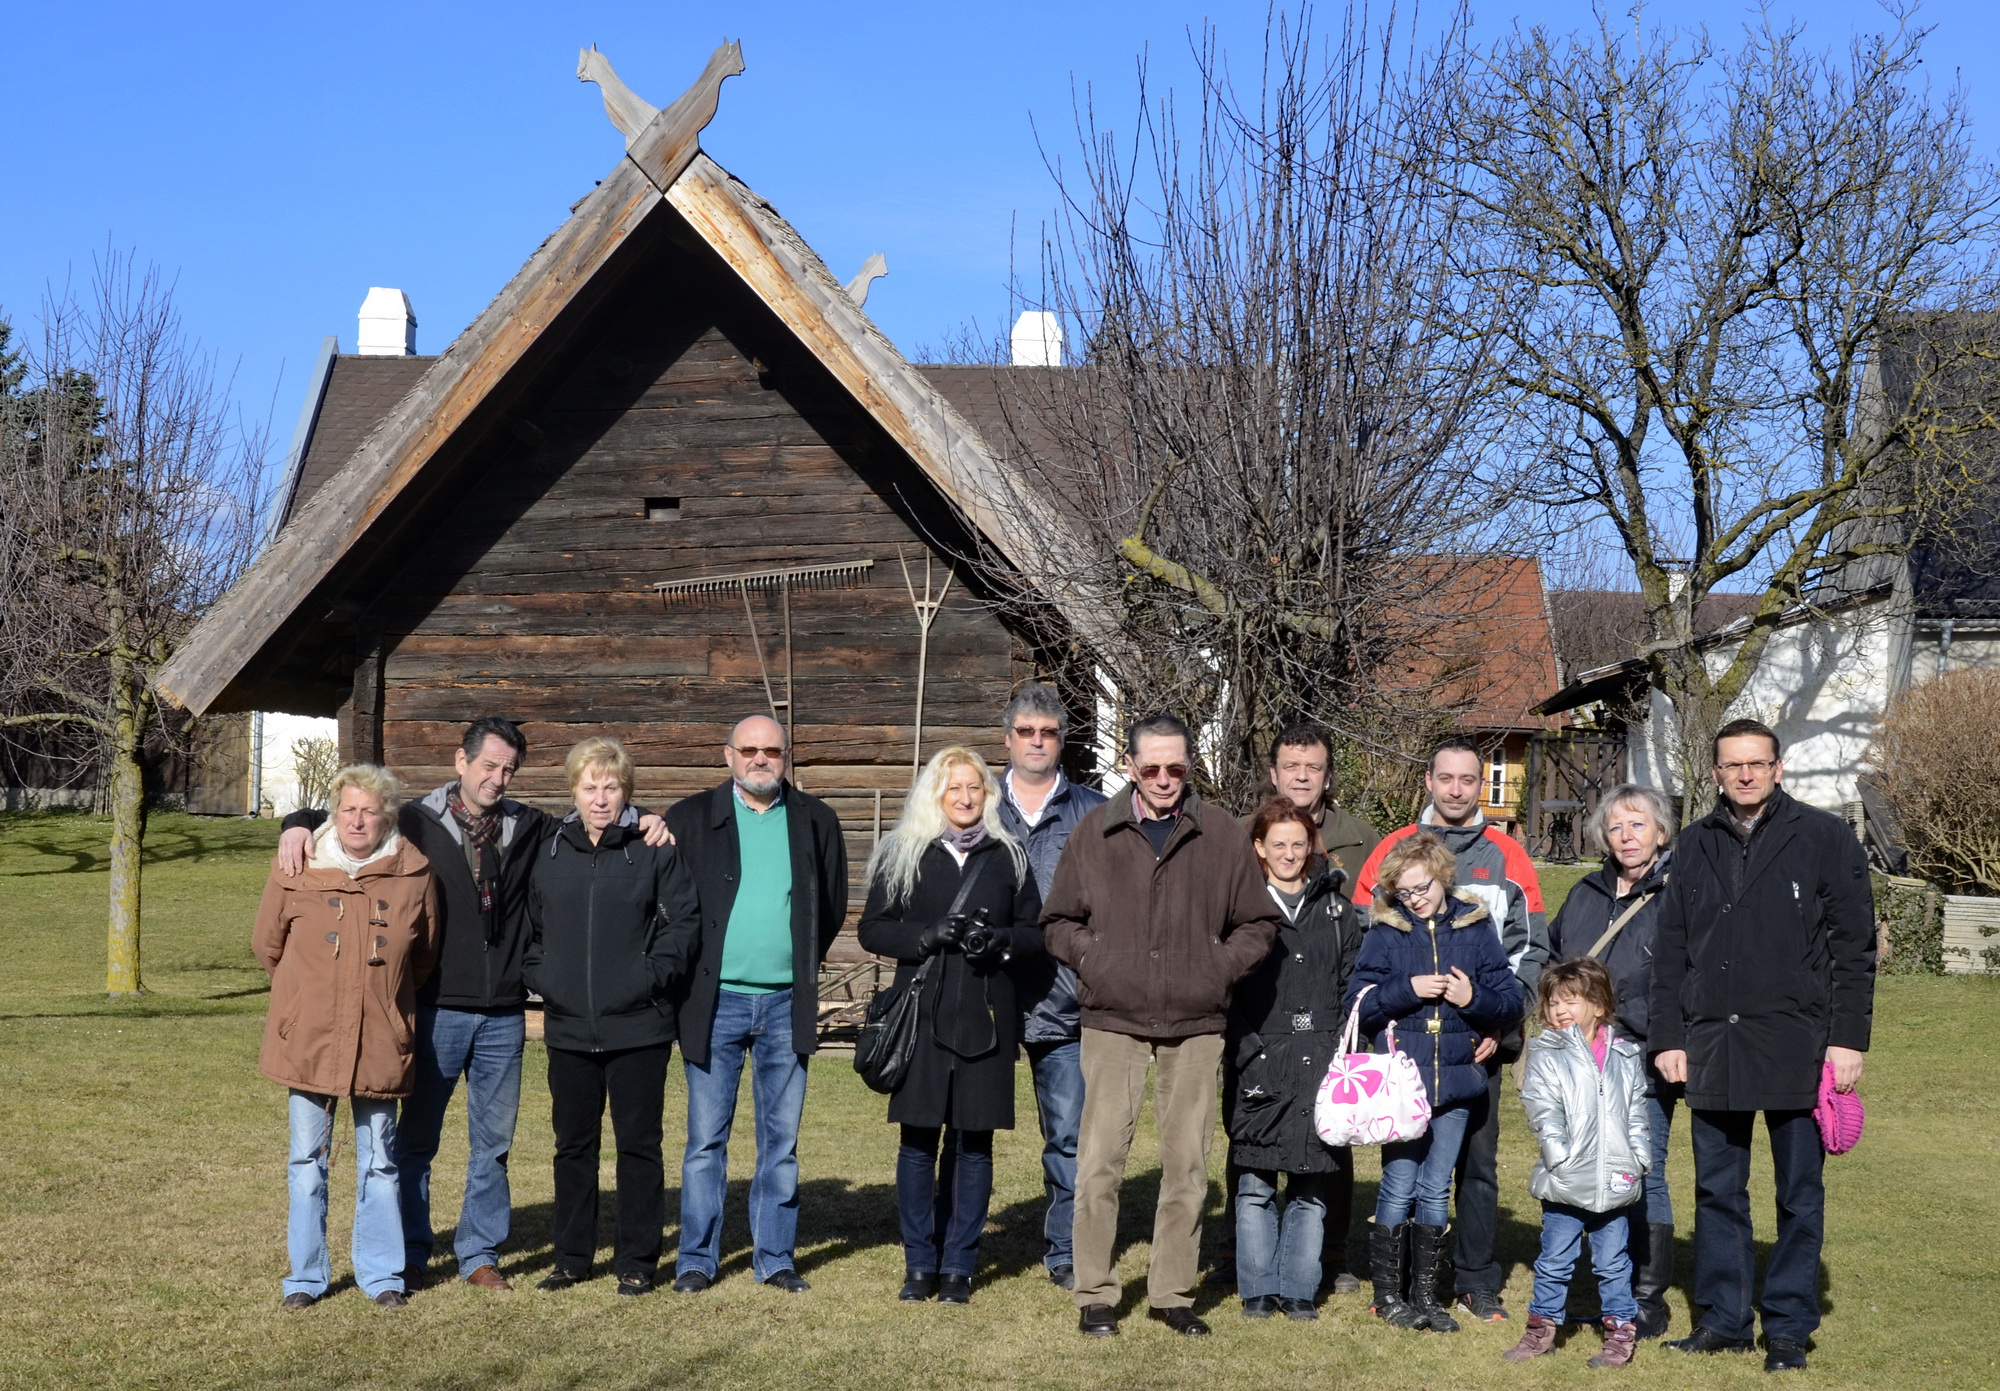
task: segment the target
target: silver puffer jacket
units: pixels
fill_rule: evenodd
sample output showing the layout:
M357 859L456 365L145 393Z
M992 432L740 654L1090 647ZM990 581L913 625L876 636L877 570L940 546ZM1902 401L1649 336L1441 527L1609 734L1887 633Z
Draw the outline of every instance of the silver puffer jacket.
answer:
M1521 1095L1530 1126L1540 1144L1540 1156L1531 1175L1531 1194L1544 1201L1594 1212L1610 1211L1637 1201L1650 1160L1650 1133L1646 1110L1643 1056L1632 1041L1613 1038L1601 1071L1582 1032L1574 1027L1545 1030L1529 1041Z

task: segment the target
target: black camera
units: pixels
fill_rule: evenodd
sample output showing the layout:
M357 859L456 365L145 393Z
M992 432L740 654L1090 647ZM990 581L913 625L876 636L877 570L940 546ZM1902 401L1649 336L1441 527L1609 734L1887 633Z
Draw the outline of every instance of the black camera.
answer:
M974 913L958 939L961 952L968 958L980 958L994 954L997 947L997 934L990 921L988 911L982 907Z

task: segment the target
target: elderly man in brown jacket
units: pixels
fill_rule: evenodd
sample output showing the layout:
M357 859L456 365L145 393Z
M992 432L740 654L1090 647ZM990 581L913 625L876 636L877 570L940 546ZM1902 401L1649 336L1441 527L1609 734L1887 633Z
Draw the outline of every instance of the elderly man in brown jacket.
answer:
M1222 809L1206 806L1187 787L1192 742L1185 724L1162 714L1133 724L1125 746L1129 787L1084 817L1073 832L1057 869L1042 920L1049 952L1078 975L1085 1099L1079 1135L1074 1226L1075 1296L1084 1335L1115 1335L1120 1287L1113 1260L1120 1187L1150 1069L1154 1068L1161 1169L1148 1280L1149 1315L1181 1335L1204 1336L1210 1329L1192 1310L1225 1018L1232 989L1270 954L1278 931L1279 909L1267 892L1246 831Z

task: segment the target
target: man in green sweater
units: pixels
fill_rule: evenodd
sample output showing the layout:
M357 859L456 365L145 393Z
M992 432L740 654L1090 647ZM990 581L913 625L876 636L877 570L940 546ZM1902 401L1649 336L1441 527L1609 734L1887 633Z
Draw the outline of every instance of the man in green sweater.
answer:
M745 1061L750 1067L758 1154L749 1196L753 1278L793 1294L809 1288L794 1265L798 1183L797 1143L805 1096L807 1058L817 1047L817 972L847 913L847 866L839 824L832 810L785 779L788 751L784 730L774 719L755 715L737 724L723 753L731 776L717 787L683 800L668 812L668 824L696 879L702 943L678 1021L688 1090L688 1136L683 1165L681 1235L675 1289L686 1294L706 1290L717 1277L729 1140Z

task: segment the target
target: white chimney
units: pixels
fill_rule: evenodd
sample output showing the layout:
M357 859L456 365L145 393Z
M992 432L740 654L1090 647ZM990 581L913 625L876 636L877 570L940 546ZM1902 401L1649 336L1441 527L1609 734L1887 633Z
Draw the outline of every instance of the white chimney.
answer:
M409 356L415 354L415 331L417 323L407 297L399 288L371 287L359 311L357 354L368 356Z
M1053 367L1062 365L1063 331L1055 313L1047 311L1024 311L1017 320L1010 334L1012 366Z

